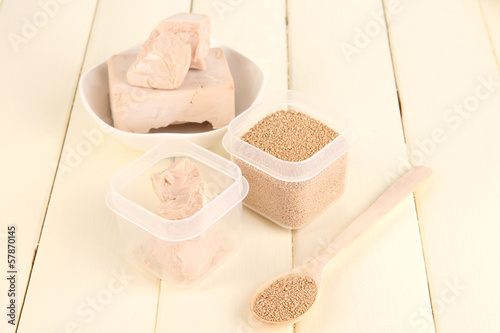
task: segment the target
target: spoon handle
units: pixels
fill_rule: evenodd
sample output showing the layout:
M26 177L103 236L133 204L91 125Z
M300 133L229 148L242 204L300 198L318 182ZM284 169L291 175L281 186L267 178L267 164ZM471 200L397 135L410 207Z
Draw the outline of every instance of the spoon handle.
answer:
M326 265L333 257L341 251L356 238L360 235L386 214L408 195L415 191L424 181L430 177L432 173L432 169L423 166L419 166L411 169L404 174L398 179L364 212L359 216L319 255L314 260L316 270L320 273Z

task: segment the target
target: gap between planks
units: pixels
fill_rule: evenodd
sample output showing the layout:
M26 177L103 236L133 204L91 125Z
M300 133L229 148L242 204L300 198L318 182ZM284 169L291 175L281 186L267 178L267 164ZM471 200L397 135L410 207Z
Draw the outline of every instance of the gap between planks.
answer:
M85 47L83 56L79 70L71 104L69 110L60 151L56 169L53 178L51 187L42 219L42 223L33 256L23 299L21 307L19 311L19 318L16 324L15 332L17 333L21 320L26 298L29 290L33 269L38 251L38 247L41 239L53 191L58 172L63 150L65 144L73 108L79 85L79 81L81 76L87 53L89 43L94 26L95 18L100 0L96 0L96 4L94 10L89 32ZM0 0L0 8L2 4L2 0Z
M288 89L291 89L292 83L291 84L290 67L290 49L289 44L290 46L289 29L289 15L288 4L288 0L285 0L285 21L286 41L287 62L287 79Z
M422 251L422 257L424 262L424 266L427 284L427 288L429 296L429 299L431 311L433 322L435 332L437 332L436 319L435 314L434 305L432 301L432 295L428 274L426 258L425 254L424 245L422 241L422 231L420 223L419 212L417 208L417 200L415 195L413 193L413 198L415 206L415 211L417 220L417 224L418 228Z
M290 39L289 34L290 36L289 27L289 13L288 0L285 0L285 21L286 43L287 66L287 83L288 89L291 89L292 83L291 84L290 67ZM294 240L294 236L295 232L291 229L291 264L292 268L295 268L295 261ZM293 325L293 333L296 333L296 322Z
M288 24L289 26L288 4L288 0L285 0L285 21L286 43L287 65L287 85L288 89L291 89L291 85L290 66L290 50L289 43L290 45L289 32ZM293 269L294 267L295 258L294 255L294 232L292 229L290 234L291 238L291 261L292 259L291 265ZM295 323L294 326L295 328Z
M478 4L481 11L481 16L483 20L483 23L485 27L490 44L493 55L494 58L497 65L497 68L500 74L500 58L496 53L496 51L494 45L491 31L489 25L487 24L483 6L480 0L478 0ZM0 6L1 4L1 0L0 1Z
M158 279L158 292L156 308L156 312L154 325L154 329L153 333L156 333L157 331L157 327L159 312L160 302L161 294L162 280L160 279ZM191 1L191 5L192 6L192 3ZM191 10L189 11L192 12ZM191 9L193 8L191 7Z
M387 11L386 7L385 0L381 0L384 14L389 51L391 56L391 60L396 91L400 113L401 125L405 145L408 152L408 145L403 118L403 107L402 105L398 87L398 82L395 70L394 58L393 56L391 40L391 34L389 28L389 22L387 16ZM424 263L425 274L428 293L434 329L436 332L436 320L435 313L432 300L432 293L431 291L428 273L428 266L426 260L424 245L422 239L422 231L420 223L419 213L418 209L417 200L413 193L413 198L419 233L419 237L422 250L422 259Z
M48 203L43 217L42 227L40 231L40 234L38 239L37 244L34 250L32 261L31 260L30 272L28 276L28 280L26 286L23 299L22 301L18 319L16 324L15 331L17 333L19 325L20 322L22 317L22 313L27 295L31 278L32 273L34 264L38 250L38 245L40 240L41 232L43 228L43 222L45 221L45 217L48 209ZM53 182L50 192L52 192L54 181ZM49 196L48 202L50 202L50 193ZM54 179L55 181L55 176Z
M385 24L385 28L387 36L388 45L389 53L391 57L392 68L393 72L393 76L396 88L396 94L398 102L399 111L400 111L401 127L403 134L403 138L406 146L407 142L406 135L403 122L403 116L402 118L403 113L401 100L398 87L395 69L394 64L390 34L389 29L389 24L387 16L387 10L385 4L385 0L381 0L382 4L383 11Z

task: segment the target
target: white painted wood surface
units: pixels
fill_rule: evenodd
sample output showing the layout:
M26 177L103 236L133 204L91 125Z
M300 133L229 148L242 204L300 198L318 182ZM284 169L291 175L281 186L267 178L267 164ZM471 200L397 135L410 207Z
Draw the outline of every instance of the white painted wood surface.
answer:
M500 5L494 0L439 2L430 0L280 1L260 0L128 1L125 6L118 0L72 1L62 6L16 54L8 39L8 33L21 31L24 16L31 21L46 1L0 1L0 97L2 155L1 186L0 255L4 259L6 224L18 224L19 269L18 304L22 302L39 236L40 242L17 332L290 332L456 332L500 332L499 244L499 214L495 206L500 197L498 130L500 101L499 84L477 88L490 76L497 81L500 49ZM213 37L249 56L264 68L268 79L267 92L291 88L328 103L351 116L358 139L349 155L347 191L309 226L294 232L281 229L254 213L244 209L245 242L240 253L193 290L178 290L125 261L119 247L118 229L103 200L111 176L141 154L106 135L87 114L78 96L72 105L82 61L83 71L114 54L145 39L159 18L190 9L211 15ZM301 263L319 251L378 196L410 162L432 166L436 174L430 182L405 201L374 228L340 254L327 270L320 302L308 317L294 327L268 328L249 317L248 301L254 289L271 277ZM448 109L473 98L478 88L482 96L492 90L467 117L449 113ZM0 332L15 332L2 314ZM7 287L2 277L0 291L4 301ZM220 144L211 149L227 157ZM433 149L427 138L436 141ZM60 162L55 181L55 165ZM80 154L84 145L89 152Z
M47 206L71 108L94 12L96 1L77 1L47 8L42 6L36 0L22 0L2 2L0 9L0 108L2 119L0 123L0 135L2 163L0 175L0 204L2 215L0 222L2 269L6 269L6 239L7 225L17 224L17 312L22 305ZM8 284L3 274L0 283L2 310L6 304ZM0 324L0 332L14 332L16 326L8 325L3 309Z
M412 164L424 164L433 168L435 173L434 185L425 192L417 192L416 199L425 258L437 332L498 332L500 328L500 286L497 282L500 275L499 254L500 216L498 209L500 177L497 171L500 166L499 136L498 125L500 118L500 81L497 67L478 1L439 2L423 0L404 2L404 13L389 24L392 52L401 103L405 133Z
M155 327L159 280L129 264L120 252L118 228L104 202L104 196L109 187L109 181L112 176L141 154L128 148L106 135L86 113L79 97L77 97L73 110L46 219L18 332L103 332L153 332ZM121 6L119 1L101 0L98 5L83 69L85 71L105 59L147 38L155 23L162 18L180 11L189 11L190 1L163 2L151 1L131 1L125 6ZM86 150L79 149L83 144L92 147ZM78 153L89 150L84 154Z
M321 250L380 195L392 183L384 175L398 165L397 155L406 160L404 140L386 30L373 16L382 11L382 4L378 1L321 2L305 3L301 1L289 1L290 64L291 88L302 91L327 103L350 116L356 135L356 142L349 154L347 182L344 195L323 212L314 223L294 233L294 264L299 265ZM391 214L336 258L324 274L322 295L312 313L297 325L296 332L419 332L409 319L421 310L431 312L418 226L413 200L409 197ZM364 30L368 28L378 32L361 44L358 29ZM359 53L349 53L347 44L357 48ZM316 24L307 24L311 17L317 15ZM420 332L434 332L432 324Z

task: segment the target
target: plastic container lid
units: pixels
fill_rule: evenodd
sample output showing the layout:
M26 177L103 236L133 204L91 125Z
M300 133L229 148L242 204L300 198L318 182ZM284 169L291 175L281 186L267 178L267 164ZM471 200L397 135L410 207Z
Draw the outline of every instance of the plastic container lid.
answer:
M289 182L305 181L315 176L321 171L348 151L353 143L353 133L350 119L344 114L334 110L329 106L313 100L305 95L295 91L289 90L275 92L271 94L256 105L246 111L232 121L228 126L228 130L223 139L224 148L232 155L267 173L277 179ZM241 136L260 120L270 114L280 110L296 110L308 115L324 123L339 133L338 137L308 159L300 162L288 162L279 159L240 139ZM318 113L328 114L329 121L319 117Z
M106 197L107 205L113 212L160 238L169 241L182 241L196 237L244 199L248 192L249 187L238 166L222 157L186 140L168 140L154 147L114 176L110 183L110 189ZM155 214L129 199L120 192L125 186L148 170L164 158L187 157L210 168L210 179L204 179L208 186L213 185L221 186L217 182L223 178L232 180L231 185L224 184L224 190L195 214L188 218L180 220L167 220ZM154 191L151 185L150 190Z

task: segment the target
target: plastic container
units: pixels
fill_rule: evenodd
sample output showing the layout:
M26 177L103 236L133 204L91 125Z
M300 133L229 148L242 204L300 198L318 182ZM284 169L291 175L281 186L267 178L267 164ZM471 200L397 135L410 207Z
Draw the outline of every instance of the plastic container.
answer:
M223 144L226 150L231 154L231 158L241 169L250 186L249 194L244 201L245 205L279 225L288 229L297 229L307 224L322 210L341 195L344 191L347 162L347 153L353 142L353 134L350 121L348 117L326 105L317 102L300 93L293 91L281 91L272 94L233 120L228 126L228 130L223 139ZM242 136L261 119L279 110L296 110L308 115L322 122L336 131L340 135L318 152L308 159L300 162L287 162L279 159L241 140Z
M199 282L236 251L241 240L242 201L248 192L248 183L242 176L241 171L235 164L213 153L190 142L182 140L170 140L160 144L147 152L112 178L106 200L108 207L116 214L124 249L128 258L151 272L160 278L179 287L189 287ZM158 216L154 212L160 202L153 189L150 179L152 173L164 170L179 158L188 158L196 165L205 184L206 188L217 195L195 214L183 220L167 220Z

